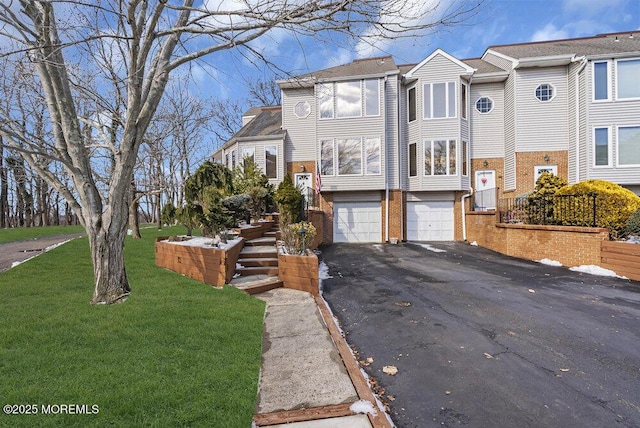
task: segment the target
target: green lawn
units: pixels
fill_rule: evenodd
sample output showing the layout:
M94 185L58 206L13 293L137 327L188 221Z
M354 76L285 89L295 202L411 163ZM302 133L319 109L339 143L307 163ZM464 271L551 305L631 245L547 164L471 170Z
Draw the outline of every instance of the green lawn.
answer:
M0 243L18 241L41 237L84 232L83 226L49 226L47 227L25 227L4 229L0 229Z
M254 411L261 358L261 343L264 303L231 287L220 290L156 267L154 261L153 246L155 235L182 234L184 228L144 231L142 240L126 239L127 270L133 292L125 303L112 306L89 305L92 294L92 272L86 238L77 239L5 272L0 275L0 404L35 404L39 414L21 416L0 414L0 426L93 426L142 427L187 426L250 427ZM100 412L90 415L42 415L43 406L62 404L97 405Z

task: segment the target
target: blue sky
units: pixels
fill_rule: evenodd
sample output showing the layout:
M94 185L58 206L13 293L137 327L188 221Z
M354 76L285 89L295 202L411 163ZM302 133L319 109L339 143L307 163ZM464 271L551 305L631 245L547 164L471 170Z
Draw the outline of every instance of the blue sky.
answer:
M296 37L284 32L274 32L253 43L253 47L261 52L282 70L292 75L297 75L349 62L357 58L392 54L397 64L418 63L436 49L440 48L461 59L480 57L488 46L494 45L590 36L602 33L625 31L640 31L640 0L486 0L485 4L474 18L458 26L438 30L433 34L393 42L376 44L376 50L340 36L319 40L306 37ZM212 57L195 69L195 76L201 90L212 93L217 98L231 98L243 96L244 76L252 78L270 78L274 73L259 62L235 52ZM445 4L454 0L440 0Z

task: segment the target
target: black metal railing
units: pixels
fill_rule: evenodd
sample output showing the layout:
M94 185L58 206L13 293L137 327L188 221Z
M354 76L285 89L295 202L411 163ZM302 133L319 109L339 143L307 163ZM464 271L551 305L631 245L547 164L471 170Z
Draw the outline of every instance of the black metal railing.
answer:
M499 218L501 223L515 223L549 225L583 226L596 227L597 209L597 193L579 195L526 196L509 199L500 199L498 205Z

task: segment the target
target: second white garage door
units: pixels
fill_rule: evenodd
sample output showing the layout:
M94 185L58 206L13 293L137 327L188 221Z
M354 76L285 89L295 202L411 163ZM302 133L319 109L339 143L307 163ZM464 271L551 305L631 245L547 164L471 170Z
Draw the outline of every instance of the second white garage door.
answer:
M449 201L433 201L429 202L407 202L407 239L410 241L449 241L454 239L454 219L453 202Z
M338 202L334 203L334 242L348 242L352 243L363 242L381 242L381 202Z

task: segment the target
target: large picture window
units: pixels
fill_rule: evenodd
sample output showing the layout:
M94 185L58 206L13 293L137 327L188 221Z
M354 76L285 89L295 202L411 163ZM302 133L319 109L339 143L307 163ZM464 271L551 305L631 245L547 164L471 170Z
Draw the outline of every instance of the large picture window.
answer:
M602 62L593 62L593 97L594 101L605 101L610 99L609 92L609 74L609 62L606 61Z
M265 146L265 173L268 178L273 179L277 178L277 146Z
M333 96L333 86L332 82L327 84L318 84L316 87L318 102L318 109L321 119L329 119L334 117Z
M617 60L617 67L616 77L617 85L617 99L629 99L640 98L640 81L637 76L640 76L640 59L635 59L633 60Z
M376 79L364 80L365 100L365 116L376 116L380 115L380 87L379 80Z
M434 141L425 141L424 146L424 176L439 175L456 175L457 171L456 149L456 140L436 140Z
M338 162L338 175L351 175L362 174L362 144L360 139L337 139L336 141Z
M335 84L336 113L336 117L339 118L358 117L362 115L362 100L361 98L362 94L360 81L353 81L349 82L339 82Z
M636 166L640 165L640 126L634 126L630 127L618 127L617 137L618 165L623 166Z
M456 117L456 99L455 82L447 82L445 83L426 83L423 87L423 119L452 118Z
M610 132L610 127L602 127L600 128L594 128L593 140L594 142L594 166L611 166L611 155Z
M332 176L335 174L334 165L334 153L333 140L323 140L320 142L321 146L321 174L325 176Z
M381 172L381 143L379 138L365 138L365 156L366 154L365 173L368 175L379 175Z

